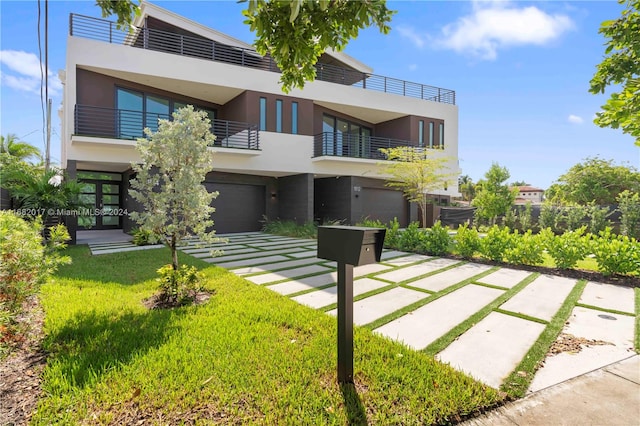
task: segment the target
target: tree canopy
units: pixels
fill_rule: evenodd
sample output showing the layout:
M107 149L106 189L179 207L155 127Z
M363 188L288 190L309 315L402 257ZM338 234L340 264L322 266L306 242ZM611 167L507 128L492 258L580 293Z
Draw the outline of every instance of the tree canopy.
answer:
M619 0L620 4L627 6L618 19L603 22L599 31L607 39L604 60L597 66L597 70L590 83L590 92L597 94L604 93L606 88L612 85L619 86L620 91L612 93L610 97L602 107L602 111L597 113L593 122L601 127L621 128L623 132L635 137L635 144L640 146L640 0Z
M131 165L137 176L131 182L131 196L145 207L143 211L130 213L131 218L140 225L141 229L150 231L171 248L173 271L178 270L177 246L183 238L192 235L198 236L201 241L210 242L215 240L214 231L207 231L214 225L211 216L215 209L209 204L218 196L217 192L209 193L202 183L206 175L212 168L212 155L207 146L213 145L215 138L210 131L211 124L205 111L194 111L193 106L189 105L173 113L173 121L160 119L157 133L145 127L146 138L138 138L136 147L141 158L141 163Z
M619 165L614 164L613 160L607 160L597 157L590 157L573 166L550 187L546 196L553 202L586 205L593 203L600 205L614 205L619 194L626 190L634 192L640 192L640 172L631 166Z
M254 43L257 52L263 55L269 54L282 72L281 80L283 92L288 92L294 87L303 88L306 81L314 81L316 74L315 66L320 56L327 50L341 51L350 40L357 37L360 30L373 25L377 26L382 33L387 34L390 30L389 23L394 12L387 8L385 0L352 1L348 0L241 0L248 4L247 9L243 11L245 22L256 35ZM123 28L131 24L134 14L139 13L139 9L133 0L96 0L104 16L115 14L119 25Z
M489 170L484 174L485 178L482 182L482 185L473 201L473 205L477 207L476 215L481 218L488 220L493 224L498 216L506 214L514 203L517 191L511 190L509 186L506 182L509 178L510 174L506 167L502 167L497 163L493 163Z
M40 150L36 147L26 142L20 141L18 137L14 134L7 134L7 137L0 135L0 153L6 154L14 159L21 161L25 161L29 159L33 159L42 160L42 156Z
M429 194L436 190L446 188L448 182L456 177L446 171L447 158L432 158L428 150L406 146L401 147L379 149L390 162L382 163L383 168L382 173L391 176L386 185L390 187L402 190L406 198L411 202L418 204L421 211L423 224L426 224L426 207L429 201Z

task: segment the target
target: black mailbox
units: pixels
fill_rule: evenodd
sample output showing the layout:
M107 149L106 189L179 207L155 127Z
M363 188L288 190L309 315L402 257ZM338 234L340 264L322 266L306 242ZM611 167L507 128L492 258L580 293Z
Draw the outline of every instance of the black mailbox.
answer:
M338 383L353 383L353 267L379 262L381 258L386 229L348 226L320 226L318 230L318 243L317 258L337 261L337 296L338 348L337 352L338 358L337 373Z
M318 253L316 257L350 265L357 266L379 262L380 260L383 247L386 229L348 226L320 226L318 229Z

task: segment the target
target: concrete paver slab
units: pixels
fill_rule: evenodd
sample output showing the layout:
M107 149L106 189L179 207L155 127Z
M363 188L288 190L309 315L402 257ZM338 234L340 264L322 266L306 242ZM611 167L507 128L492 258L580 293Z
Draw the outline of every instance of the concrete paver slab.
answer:
M238 254L255 253L259 252L259 250L248 248L239 249L228 251L224 250L222 254L218 256L212 256L219 259L223 259L227 256ZM192 253L187 253L194 257L202 259L203 258L211 257L211 251L220 250L216 248L212 248L201 251Z
M317 258L306 258L302 259L292 260L281 262L264 264L257 266L250 266L242 268L234 269L232 272L240 276L257 273L260 273L277 270L279 269L312 264L318 263L321 260Z
M317 250L313 249L315 250L307 250L289 254L289 256L297 258L312 257L312 256L315 257L317 253Z
M122 252L136 251L143 250L156 249L166 247L159 243L158 245L154 245L140 246L132 245L125 247L120 247L116 248L106 249L97 250L91 249L92 255L97 255L110 254Z
M523 314L548 321L553 317L575 285L576 280L567 278L545 275L541 275L528 285L521 291L499 308L504 310Z
M384 261L388 259L396 258L402 256L408 256L411 254L405 252L393 250L383 250L383 252L381 255L381 261Z
M479 282L502 287L508 288L512 288L523 280L531 274L531 272L506 268L503 268L477 280Z
M505 292L504 291L471 284L459 289L393 321L378 328L374 331L391 338L400 341L417 350L423 349L496 298Z
M288 279L306 275L328 271L331 269L318 265L312 265L308 266L269 273L248 277L246 279L257 284L265 284L271 282L279 281L284 279Z
M180 250L188 254L200 253L201 252L206 252L217 249L222 250L226 253L235 250L250 250L254 251L254 248L250 248L244 245L210 245L212 246L207 246L196 248L197 247L181 248Z
M495 388L499 388L506 376L512 372L545 328L542 324L495 312L492 312L480 322L466 332L444 350L437 355L438 360L449 363L455 368L464 371L484 383Z
M578 337L612 343L608 345L583 345L581 350L576 353L561 353L547 358L542 368L538 370L530 386L529 391L534 392L605 366L618 361L626 359L633 355L634 323L634 318L629 316L605 313L600 311L577 307L573 311L563 332Z
M332 272L330 273L322 274L304 278L300 278L295 280L269 286L268 288L283 295L287 295L303 291L336 283L337 277L337 272Z
M354 324L361 325L367 324L375 320L383 317L420 300L429 296L429 294L400 287L397 287L361 300L354 303L353 310ZM337 309L327 312L331 315L337 315Z
M405 256L395 258L387 260L383 259L385 263L395 266L400 266L407 265L413 263L424 261L433 258L430 256L415 254L404 253Z
M291 299L303 304L315 308L319 308L330 305L337 302L337 286L333 286L294 297ZM369 278L363 278L354 281L353 291L354 297L389 285L388 283Z
M629 313L634 314L634 302L635 296L633 288L624 287L608 284L592 282L588 282L578 303Z
M241 259L220 264L223 268L231 269L245 266L250 265L254 265L263 263L275 262L289 260L289 258L281 255L275 255L271 256L260 257L258 260L256 257L245 258L241 258ZM217 263L217 258L205 258L204 261L211 263Z
M388 280L396 283L411 279L455 264L457 261L449 259L435 259L430 261L381 274L376 277L377 278Z
M227 267L227 262L244 259L255 259L255 264L262 263L268 263L263 261L265 257L270 256L281 254L288 254L300 251L300 249L295 247L290 248L278 250L261 251L257 251L243 254L228 255L224 255L217 257L210 261L214 263L220 263L222 267Z
M407 283L408 285L436 292L444 289L488 270L492 267L491 266L472 263L467 263L449 270L415 281ZM457 262L449 259L438 259L429 263L440 261L450 261L441 263L446 266Z

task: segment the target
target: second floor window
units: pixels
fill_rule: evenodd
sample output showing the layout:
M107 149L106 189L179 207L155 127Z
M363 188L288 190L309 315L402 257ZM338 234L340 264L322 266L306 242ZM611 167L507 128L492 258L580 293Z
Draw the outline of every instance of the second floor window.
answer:
M276 132L282 132L282 119L283 101L277 98L276 103Z
M440 148L444 148L444 125L443 123L439 123L439 143L438 147Z
M424 145L424 121L422 120L419 121L418 136L418 142L420 147L423 147Z
M433 148L434 142L434 124L433 122L429 122L429 133L428 146L429 148Z
M267 107L267 102L266 98L262 97L261 97L259 101L259 127L261 131L266 131L267 125L267 115L266 111Z
M291 111L292 115L291 117L292 121L291 128L291 133L293 134L297 134L298 132L298 103L296 102L292 102L292 107Z

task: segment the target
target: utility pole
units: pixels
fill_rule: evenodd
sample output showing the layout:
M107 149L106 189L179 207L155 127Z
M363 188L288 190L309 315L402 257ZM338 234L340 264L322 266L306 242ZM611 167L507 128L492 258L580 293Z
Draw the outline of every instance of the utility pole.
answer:
M46 126L45 166L45 170L48 171L50 167L51 133L51 106L52 102L48 93L48 70L49 72L48 63L48 0L45 0L45 98L47 101Z

